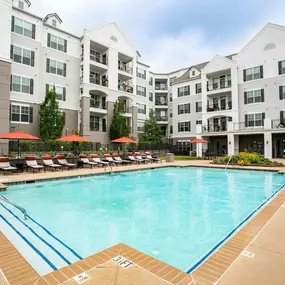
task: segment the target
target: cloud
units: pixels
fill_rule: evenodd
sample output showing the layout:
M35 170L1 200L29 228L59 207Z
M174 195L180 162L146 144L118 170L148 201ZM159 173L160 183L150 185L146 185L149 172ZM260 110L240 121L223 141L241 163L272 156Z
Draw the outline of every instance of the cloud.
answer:
M271 0L270 5L261 3L258 7L258 13L255 13L257 5L247 5L247 0L242 0L230 6L228 0L219 0L215 1L209 0L202 0L198 1L188 0L105 0L99 4L93 0L38 0L32 2L32 12L44 16L49 13L56 12L63 20L62 28L79 35L83 35L83 29L92 29L113 22L117 23L131 43L142 55L141 60L151 66L151 70L155 72L168 72L212 59L216 54L225 55L237 52L269 21L285 24L283 12L285 8L284 0ZM229 18L228 10L224 12L227 17L221 18L222 13L221 9L227 5L227 10L236 7L240 10L247 8L247 13L245 17L239 13L234 13ZM249 9L253 9L251 14Z

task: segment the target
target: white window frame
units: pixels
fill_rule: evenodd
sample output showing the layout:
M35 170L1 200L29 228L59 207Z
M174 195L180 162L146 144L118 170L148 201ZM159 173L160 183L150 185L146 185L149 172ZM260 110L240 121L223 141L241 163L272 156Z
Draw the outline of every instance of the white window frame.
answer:
M52 25L53 27L57 27L57 21L54 19L52 19Z
M18 3L18 7L19 9L24 10L24 1L19 0Z
M23 64L29 66L31 66L32 62L32 50L28 48L22 46L14 45L13 46L13 61L14 63ZM21 49L21 55L16 54L21 57L21 61L19 62L14 60L16 59L14 59L15 53L15 48L17 49ZM29 52L29 54L30 64L27 64L23 62L24 58L24 52ZM25 58L29 58L27 57L25 57Z
M89 117L90 121L89 125L91 130L91 117L94 117L94 121L92 121L93 125L92 127L93 127L92 131L101 131L100 128L100 116L92 115L90 113L90 119ZM99 129L96 129L96 125L98 128ZM98 123L97 121L98 118Z
M262 103L262 89L258 88L260 89L254 89L246 91L247 105L256 104ZM256 94L257 90L258 91L260 91L260 93L258 97ZM260 101L256 102L256 98L259 98L260 96ZM252 101L254 102L249 102L249 98L252 98ZM250 93L250 97L249 97L249 93Z
M179 121L178 124L178 131L179 133L184 132L191 132L191 121ZM186 130L186 122L188 125L189 130ZM183 128L181 128L181 124L184 124ZM181 130L182 129L184 130Z
M282 85L281 85L283 90L282 91L282 100L285 100L285 84L284 84Z
M64 62L60 61L59 61L55 59L50 58L49 61L49 73L63 77L64 77ZM56 68L55 66L56 71L55 73L51 72L51 66L52 68L51 63L53 60L56 64ZM62 64L63 65L62 68L62 74L58 74L58 70L61 70L58 68L58 64Z
M17 17L15 17L14 28L14 33L21 35L25 37L31 38L32 40L33 36L33 24L30 22L24 20ZM22 29L22 33L20 33L16 31L16 27L18 27ZM22 25L21 26L17 25L16 24L17 21L21 21L22 23ZM25 34L25 30L29 31L32 34L28 35ZM26 26L27 26L29 25L31 26L31 30L26 28Z
M190 114L191 112L191 105L190 103L186 103L184 104L180 104L179 103L178 108L180 108L179 113L179 115L186 114ZM185 112L188 111L188 105L189 107L189 112Z
M186 85L188 86L183 86L178 88L178 97L180 97L189 96L190 94L190 85ZM189 95L188 92L188 88L189 90Z
M141 103L137 103L137 109L139 114L147 115L146 114L146 104ZM144 108L141 108L142 107Z
M137 123L137 131L140 132L144 132L145 122L146 121L142 121L138 120Z
M137 70L137 77L142 79L146 79L146 70L140 67L138 67Z
M56 100L61 101L65 101L63 100L64 90L64 86L60 85L55 85L51 83L47 84L49 85L49 91L50 91L54 88L55 88L56 96ZM57 91L60 87L62 89L62 93L58 93ZM61 97L62 99L59 98L59 95L63 96Z
M261 69L262 65L258 66L257 66L250 68L245 69L245 72L246 82L255 80L262 79L261 76ZM256 69L259 68L259 73L255 72L255 68ZM246 78L249 76L253 77L250 79ZM256 78L257 76L255 75L259 74L258 77L258 78ZM247 73L249 72L250 74Z
M33 95L31 94L30 93L31 88L30 81L31 83L31 78L29 77L24 76L17 74L12 74L12 83L11 81L12 87L12 92L17 93L26 94ZM20 91L14 90L14 84L18 84L16 83L14 83L14 77L16 77L14 76L22 78L21 79L20 86ZM23 83L23 78L29 80L29 92L23 92ZM26 85L24 85L24 86L28 86Z
M152 102L153 102L153 97L154 99L153 95L153 92L149 92L149 101Z
M201 113L202 111L202 101L197 101L198 106L198 110L197 113ZM201 106L198 105L201 104Z
M65 39L61 37L51 34L50 35L50 48L63 52L65 52ZM63 44L60 44L59 42L60 40L63 41ZM62 46L62 49L58 48L61 46ZM54 46L51 45L54 44Z
M11 123L22 124L29 124L30 120L30 106L26 104L18 103L11 103ZM12 108L13 110L13 106L21 107L20 108L19 118L20 120L18 121L13 121L12 119L13 115ZM22 107L24 107L28 108L28 115L27 113L28 118L28 122L23 122L21 121L22 111Z
M246 114L247 116L247 127L245 128L259 128L263 126L262 117L262 112L256 112L252 113L248 113ZM254 125L252 126L249 125L250 119L249 121L249 116L253 116L254 120L253 119ZM256 116L258 115L261 115L261 119L260 120L256 120ZM260 125L256 125L256 121L261 121L261 124ZM252 123L252 120L251 121Z
M284 75L285 73L285 60L281 60L280 63L281 61L281 65L282 73L279 75Z
M146 87L139 85L137 85L137 95L143 96L146 97Z

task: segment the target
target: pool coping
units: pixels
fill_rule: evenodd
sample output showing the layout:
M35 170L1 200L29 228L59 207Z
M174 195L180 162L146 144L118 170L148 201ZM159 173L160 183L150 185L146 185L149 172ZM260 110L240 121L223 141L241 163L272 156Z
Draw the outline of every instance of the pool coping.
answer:
M236 232L216 251L200 265L190 275L182 271L132 248L124 244L120 244L88 257L64 268L53 272L42 277L40 277L4 235L0 231L0 266L11 285L34 285L32 284L55 285L60 284L64 281L101 264L115 257L114 255L122 255L140 266L146 270L173 284L191 284L195 282L199 284L210 285L214 284L219 280L252 240L262 229L267 222L275 213L285 201L285 192L281 189L250 221ZM154 167L142 168L146 170ZM200 167L196 165L192 167ZM263 169L260 171L267 171ZM168 165L167 167L174 165ZM137 169L131 171L137 171Z

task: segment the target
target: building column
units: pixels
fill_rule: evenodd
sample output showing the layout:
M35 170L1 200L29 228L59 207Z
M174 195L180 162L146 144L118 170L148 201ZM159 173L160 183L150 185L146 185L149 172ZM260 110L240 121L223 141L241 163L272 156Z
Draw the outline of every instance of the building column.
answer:
M203 73L201 74L202 84L202 113L206 113L207 111L207 77L205 73ZM204 125L204 122L203 123Z
M234 153L235 155L239 154L239 135L234 135Z
M267 132L265 133L264 134L264 157L270 159L272 159L272 136L271 132Z
M88 136L90 131L90 96L88 95L82 95L81 98L81 125L80 132L81 132L83 136Z
M234 154L235 147L235 143L234 134L232 133L228 133L227 138L228 150L227 154L230 156L234 155L235 153Z
M114 108L115 102L109 101L107 101L107 126L106 130L108 134L109 134L111 123L112 123L113 115Z
M83 41L84 46L83 63L83 83L89 83L90 69L90 40L89 38L85 36L84 39L84 43Z
M133 106L132 109L132 127L131 132L132 136L136 137L137 139L137 106Z

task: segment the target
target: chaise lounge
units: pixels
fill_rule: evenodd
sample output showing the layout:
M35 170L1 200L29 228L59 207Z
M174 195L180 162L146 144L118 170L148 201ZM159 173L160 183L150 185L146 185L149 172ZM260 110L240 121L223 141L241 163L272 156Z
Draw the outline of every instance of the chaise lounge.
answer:
M5 176L5 173L9 171L14 172L12 171L17 170L17 168L10 165L9 158L7 157L4 157L0 158L0 169L3 170Z
M42 168L45 172L44 166L40 165L38 165L36 158L37 157L26 157L25 159L28 169L27 168L27 172L29 168L33 169L33 174L35 171L36 170L40 171Z
M65 160L65 156L61 155L57 155L59 156L56 156L56 158L58 162L58 164L64 167L67 167L68 171L70 168L74 168L78 166L77 165L72 163L68 163L66 159Z
M54 164L54 163L51 156L42 156L42 158L44 165L46 168L50 168L53 171L57 169L61 169L63 172L63 166L59 164Z

